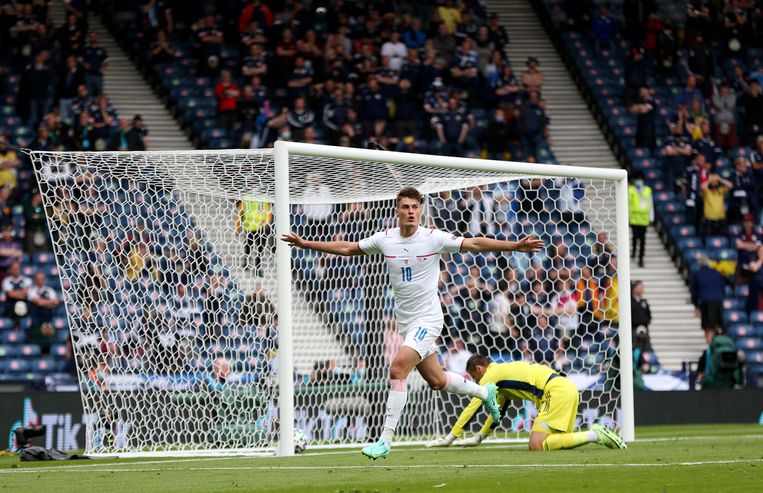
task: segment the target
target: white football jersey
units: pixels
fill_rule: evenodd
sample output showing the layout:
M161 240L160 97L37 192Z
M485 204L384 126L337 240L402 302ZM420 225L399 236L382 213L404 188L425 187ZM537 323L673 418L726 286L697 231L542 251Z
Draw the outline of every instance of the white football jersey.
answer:
M398 227L377 233L359 242L360 249L367 254L384 254L391 283L395 294L398 329L402 332L414 323L425 326L442 326L444 320L438 290L441 253L460 252L464 238L438 230L419 227L413 236L402 238Z

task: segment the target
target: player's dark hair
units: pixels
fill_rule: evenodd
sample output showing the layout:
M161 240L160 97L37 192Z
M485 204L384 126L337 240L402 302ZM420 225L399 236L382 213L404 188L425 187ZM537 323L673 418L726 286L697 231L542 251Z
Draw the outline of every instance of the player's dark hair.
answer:
M490 359L486 356L477 354L470 357L467 362L466 367L467 374L474 370L478 366L482 366L486 367L491 363Z
M396 204L398 204L402 198L409 198L417 200L419 204L423 204L424 200L424 196L414 187L403 187L399 192L396 198Z

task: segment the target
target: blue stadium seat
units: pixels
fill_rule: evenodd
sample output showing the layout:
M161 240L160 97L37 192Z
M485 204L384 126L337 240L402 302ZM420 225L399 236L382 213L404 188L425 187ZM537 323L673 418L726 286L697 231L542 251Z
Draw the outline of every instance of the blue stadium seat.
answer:
M726 326L733 324L743 323L747 323L748 319L747 315L744 311L740 310L728 310L724 312L724 322Z
M29 364L26 360L18 358L13 358L0 361L0 371L7 373L23 373L29 370Z
M748 364L754 364L758 365L763 364L763 351L746 351Z
M749 318L750 323L751 323L755 324L759 326L763 325L763 310L757 310L751 312Z
M13 328L13 323L11 319L9 318L4 317L0 317L0 331L7 330L9 330Z
M35 357L40 356L41 352L40 347L36 344L24 344L19 347L18 354L19 356L30 357Z
M735 338L754 337L757 335L757 331L754 326L750 324L740 323L732 324L726 327L726 332L730 337Z
M10 331L0 334L0 343L9 344L21 344L25 342L27 337L25 332L21 331L17 331L13 330L15 331Z
M759 338L755 337L743 337L736 340L736 345L738 349L743 349L747 351L755 351L763 349L763 340Z

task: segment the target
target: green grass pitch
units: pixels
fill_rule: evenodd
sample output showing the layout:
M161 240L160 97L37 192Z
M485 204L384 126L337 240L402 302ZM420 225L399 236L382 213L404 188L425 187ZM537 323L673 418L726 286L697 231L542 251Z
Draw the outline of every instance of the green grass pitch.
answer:
M627 450L609 450L592 444L575 450L543 453L528 452L525 444L486 444L474 449L426 449L422 447L395 447L390 457L373 462L361 456L358 447L342 450L312 451L293 458L204 458L99 460L56 463L21 463L15 458L0 458L0 491L85 492L242 492L255 491L278 492L546 492L585 492L646 493L763 492L763 427L755 425L704 425L698 426L644 427L637 429L637 441Z

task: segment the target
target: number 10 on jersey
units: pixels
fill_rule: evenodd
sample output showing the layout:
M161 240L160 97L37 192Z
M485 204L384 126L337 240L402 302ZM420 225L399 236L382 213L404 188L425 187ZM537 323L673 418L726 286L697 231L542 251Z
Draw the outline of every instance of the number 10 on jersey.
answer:
M401 267L401 270L402 282L410 282L412 279L412 271L411 267Z

